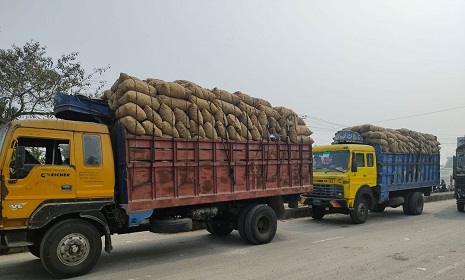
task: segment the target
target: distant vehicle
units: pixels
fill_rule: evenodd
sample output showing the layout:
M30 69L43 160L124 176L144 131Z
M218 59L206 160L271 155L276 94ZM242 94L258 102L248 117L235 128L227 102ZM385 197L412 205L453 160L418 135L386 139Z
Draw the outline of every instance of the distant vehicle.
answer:
M335 135L335 144L323 146L317 146L313 148L313 157L314 161L313 176L314 190L301 195L301 203L312 207L312 218L317 219L322 219L326 213L338 213L349 214L353 223L359 224L364 223L368 215L368 210L375 212L383 212L386 207L398 207L402 205L405 214L418 215L422 214L424 201L423 195L429 196L433 186L439 186L439 171L440 159L439 154L417 154L389 153L383 152L379 145L369 145L363 144L363 139L358 133L350 131L344 131Z
M456 199L457 205L457 210L460 212L464 212L465 196L465 144L461 143L464 142L459 140L464 137L459 137L458 142L458 145L456 149L456 153L453 160L453 169L454 191L454 195Z

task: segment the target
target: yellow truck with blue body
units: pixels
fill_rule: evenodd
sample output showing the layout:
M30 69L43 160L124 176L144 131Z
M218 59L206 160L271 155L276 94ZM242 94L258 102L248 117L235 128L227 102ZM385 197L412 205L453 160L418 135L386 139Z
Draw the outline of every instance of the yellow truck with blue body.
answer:
M360 224L366 221L369 211L383 212L386 207L396 207L403 206L404 213L410 215L420 215L423 210L424 199L423 195L429 196L433 186L439 185L439 154L431 154L415 153L417 154L383 152L381 146L376 144L369 145L364 143L364 139L359 133L352 131L339 131L335 136L333 144L313 147L313 191L301 195L300 202L312 208L312 218L321 220L327 213L338 213L349 214L353 223Z
M45 269L54 276L62 278L80 276L91 270L101 255L103 236L105 252L112 251L111 235L147 231L158 233L174 233L192 230L194 222L202 223L208 232L217 236L226 236L236 229L245 241L255 245L269 243L275 236L278 218L284 214L283 195L298 198L299 194L311 190L311 144L278 142L169 138L129 134L121 124L116 123L106 101L58 93L55 97L55 114L60 120L19 120L8 123L0 128L0 195L1 199L0 218L0 249L5 250L16 247L27 247L34 256L40 258Z

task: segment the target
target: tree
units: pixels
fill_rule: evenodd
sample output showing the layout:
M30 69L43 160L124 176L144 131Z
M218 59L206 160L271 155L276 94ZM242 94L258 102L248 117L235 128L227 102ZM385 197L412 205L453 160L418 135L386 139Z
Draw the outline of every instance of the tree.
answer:
M18 47L12 44L12 49L4 50L0 49L0 125L18 118L36 118L41 116L46 117L53 116L53 94L58 91L75 94L81 94L92 97L95 97L105 84L105 81L97 81L110 66L99 68L94 68L90 74L86 74L85 70L81 67L80 63L76 61L79 53L75 52L68 54L63 54L56 62L50 57L46 57L46 47L42 46L37 41L31 41L26 43L23 47ZM97 82L96 88L92 93L91 90Z

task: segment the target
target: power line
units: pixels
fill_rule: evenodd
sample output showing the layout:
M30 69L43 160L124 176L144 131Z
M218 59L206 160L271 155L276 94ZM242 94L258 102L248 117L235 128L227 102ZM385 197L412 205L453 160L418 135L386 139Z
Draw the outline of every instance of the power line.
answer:
M388 121L403 119L408 118L415 117L419 116L433 114L448 111L465 108L465 106L459 106L461 107L457 107L446 109L435 111L425 113L415 114L417 115L412 115L401 117L389 119L381 120L372 122L372 123L376 123Z

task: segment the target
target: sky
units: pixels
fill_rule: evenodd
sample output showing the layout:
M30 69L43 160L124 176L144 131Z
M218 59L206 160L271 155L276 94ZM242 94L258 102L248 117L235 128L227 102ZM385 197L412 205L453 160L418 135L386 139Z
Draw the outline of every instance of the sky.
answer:
M270 101L273 106L286 106L302 116L313 132L312 137L317 145L329 144L336 131L349 126L371 124L394 129L403 128L436 135L441 144L441 165L453 154L458 137L465 136L465 1L401 0L380 1L376 0L312 1L285 0L241 1L212 0L182 1L88 1L84 0L50 1L1 0L0 5L0 49L10 49L12 45L21 46L32 39L47 47L46 55L56 59L72 52L79 52L78 60L87 72L99 67L111 65L102 78L107 81L106 89L110 88L121 72L140 78L158 78L166 81L189 80L209 89L216 87L232 92L239 91Z

